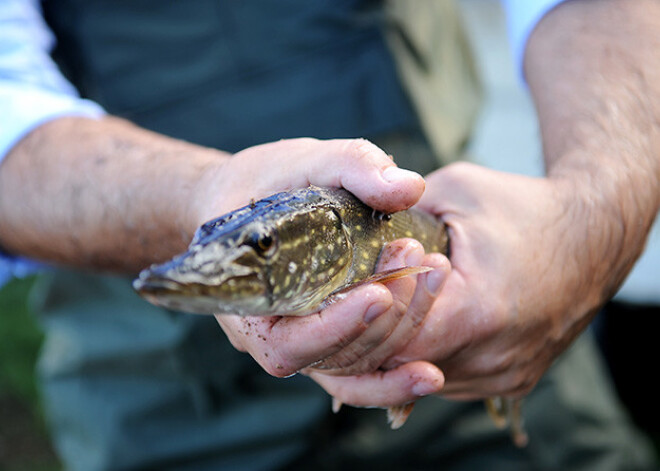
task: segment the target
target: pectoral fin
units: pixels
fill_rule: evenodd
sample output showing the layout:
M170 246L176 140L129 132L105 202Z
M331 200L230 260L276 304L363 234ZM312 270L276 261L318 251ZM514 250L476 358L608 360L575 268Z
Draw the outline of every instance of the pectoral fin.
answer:
M378 282L385 282L405 277L428 272L433 270L433 267L423 266L410 266L408 267L404 267L387 270L380 272L374 274L364 280L353 285L365 283Z
M340 295L352 290L360 286L375 282L386 282L409 276L425 273L433 270L433 267L421 266L412 266L408 267L404 267L387 270L381 272L375 273L364 279L351 284L340 289L331 294L330 296Z

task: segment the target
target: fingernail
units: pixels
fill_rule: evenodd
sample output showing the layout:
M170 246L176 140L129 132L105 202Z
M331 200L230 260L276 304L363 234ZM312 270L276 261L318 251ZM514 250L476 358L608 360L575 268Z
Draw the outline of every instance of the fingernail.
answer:
M370 306L365 314L364 318L364 322L368 324L372 322L381 315L389 308L389 304L381 302L376 302Z
M437 388L433 384L426 382L418 382L413 385L411 390L413 394L420 397L429 395L435 393Z
M415 179L422 179L421 175L415 172L397 167L395 165L384 170L382 174L385 180L390 183L394 183L406 180Z
M404 259L406 266L413 267L421 266L423 259L423 253L420 249L414 248L409 250Z
M437 296L441 290L445 277L444 273L439 270L434 270L427 273L426 276L426 281L427 289L433 296Z

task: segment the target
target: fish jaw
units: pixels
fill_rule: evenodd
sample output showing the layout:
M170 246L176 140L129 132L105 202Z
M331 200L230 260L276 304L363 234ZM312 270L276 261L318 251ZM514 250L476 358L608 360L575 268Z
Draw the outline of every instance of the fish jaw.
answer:
M229 313L241 315L256 315L269 312L272 302L272 298L268 284L263 280L258 271L252 270L245 266L232 263L220 263L214 270L215 274L211 277L200 275L196 268L190 268L195 265L195 254L187 253L169 262L143 270L133 284L134 289L143 297L153 304L170 309L192 313L203 314Z
M182 311L205 314L225 313L243 315L305 315L318 311L326 297L345 284L352 260L352 252L339 216L334 208L327 204L314 189L303 192L285 194L255 203L254 211L251 207L242 208L202 226L186 253L160 265L153 265L142 272L134 283L136 291L153 304Z
M248 235L241 239L233 233L191 245L186 252L162 264L155 264L142 271L132 285L138 293L153 304L175 310L201 314L231 313L241 315L266 314L273 303L272 290L264 276L264 260L244 239L251 234L264 233L263 228L247 226Z

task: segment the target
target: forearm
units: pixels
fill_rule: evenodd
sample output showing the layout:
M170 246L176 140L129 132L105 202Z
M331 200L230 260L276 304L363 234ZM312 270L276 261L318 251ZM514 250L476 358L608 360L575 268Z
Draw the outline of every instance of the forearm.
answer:
M152 133L115 118L95 120L80 118L61 118L41 126L16 145L0 166L0 245L8 252L48 261L87 268L134 271L152 262L165 259L183 249L200 221L193 210L196 184L206 170L221 163L225 154Z
M564 185L573 219L565 229L577 236L570 240L582 254L580 260L592 286L598 287L591 302L603 301L614 293L642 250L647 233L660 207L660 59L656 52L660 49L660 3L653 1L615 1L575 0L561 5L544 18L531 36L525 58L525 72L538 112L542 134L547 171L551 181Z

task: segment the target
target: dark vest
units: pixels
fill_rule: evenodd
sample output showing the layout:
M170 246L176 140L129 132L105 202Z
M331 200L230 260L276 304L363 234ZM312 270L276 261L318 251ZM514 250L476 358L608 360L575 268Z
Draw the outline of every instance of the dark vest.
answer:
M359 0L185 0L45 0L43 4L47 21L59 39L55 55L65 73L83 95L100 103L110 113L124 117L144 127L175 137L233 152L255 144L289 137L308 136L323 138L364 136L371 137L417 127L413 110L399 83L393 62L382 36L381 1Z
M55 58L81 93L103 105L107 111L158 132L232 152L267 141L296 136L337 137L415 134L418 123L397 78L394 65L382 37L378 2L353 0L44 0L45 17L60 40ZM47 333L40 370L45 399L61 455L73 469L164 469L160 464L196 459L193 469L267 469L290 462L314 448L319 421L330 413L327 393L300 375L283 381L269 376L248 356L233 349L211 316L178 315L149 305L133 292L129 279L59 270L40 278L34 299ZM385 422L379 410L377 422ZM427 163L434 159L425 151Z

